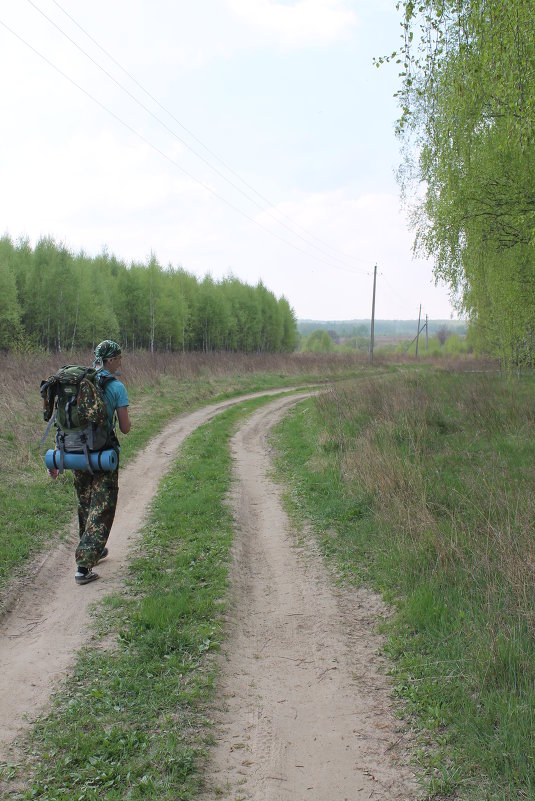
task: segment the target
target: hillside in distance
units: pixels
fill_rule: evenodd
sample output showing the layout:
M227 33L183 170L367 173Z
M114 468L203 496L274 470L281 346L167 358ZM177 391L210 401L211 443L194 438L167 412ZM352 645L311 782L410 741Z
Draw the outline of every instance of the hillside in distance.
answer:
M341 338L360 336L370 336L371 319L362 319L343 321L325 321L304 319L297 321L297 327L300 334L304 337L309 336L313 331L324 330ZM418 327L418 320L376 320L374 326L374 336L379 337L384 337L404 339L411 338L416 335ZM467 322L463 320L447 320L428 320L429 334L431 336L444 329L453 334L464 336L467 330ZM425 322L425 318L420 323L420 328Z

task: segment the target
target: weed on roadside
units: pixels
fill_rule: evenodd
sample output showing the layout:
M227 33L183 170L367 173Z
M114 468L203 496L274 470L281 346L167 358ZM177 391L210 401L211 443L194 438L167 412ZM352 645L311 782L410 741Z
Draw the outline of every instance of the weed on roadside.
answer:
M400 709L421 731L421 748L414 757L426 782L428 797L493 801L535 799L535 595L535 428L533 375L514 382L495 376L425 371L362 379L339 386L294 410L278 427L277 443L283 454L278 466L290 489L291 513L312 521L325 554L345 580L370 583L398 610L385 627L386 647Z

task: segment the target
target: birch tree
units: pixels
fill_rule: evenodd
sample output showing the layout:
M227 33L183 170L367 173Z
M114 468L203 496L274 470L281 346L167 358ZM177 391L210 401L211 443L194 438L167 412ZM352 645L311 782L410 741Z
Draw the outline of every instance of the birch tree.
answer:
M425 0L419 3L406 0L397 6L402 11L403 43L399 53L390 56L401 65L400 118L397 130L403 142L405 158L400 170L401 188L411 204L416 250L434 258L435 276L448 284L460 310L466 311L479 333L482 346L499 354L506 364L533 363L533 324L535 309L535 0Z

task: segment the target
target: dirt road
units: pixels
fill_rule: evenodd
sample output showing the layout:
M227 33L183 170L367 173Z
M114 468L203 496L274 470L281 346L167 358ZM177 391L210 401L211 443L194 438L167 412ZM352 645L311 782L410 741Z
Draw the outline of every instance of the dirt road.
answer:
M378 653L380 642L375 630L378 619L385 610L379 597L368 591L341 591L333 589L311 535L298 542L281 505L280 492L270 478L271 465L266 434L296 399L280 399L254 413L232 441L236 478L234 504L238 532L235 543L231 606L228 616L228 636L222 661L221 707L218 722L218 735L206 799L221 798L230 801L408 801L417 795L404 750L404 740L393 717L388 685Z
M129 549L144 521L148 506L156 493L159 482L175 458L180 445L195 429L232 405L248 398L280 393L282 389L245 395L205 407L177 418L138 455L136 459L121 471L119 501L109 545L110 555L97 569L103 579L83 587L75 585L74 545L77 535L76 526L73 522L70 540L45 556L25 585L24 590L0 624L0 762L7 759L10 744L38 715L46 704L52 691L72 665L90 630L89 607L105 595L118 590L121 586Z
M298 544L282 508L278 488L271 482L267 432L297 398L279 398L250 417L233 441L236 476L234 500L237 527L227 641L222 661L221 707L218 711L218 744L211 763L208 800L216 797L232 801L363 801L369 799L405 801L417 797L409 770L404 767L403 738L398 731L388 696L388 683L381 670L375 624L384 610L379 599L370 593L335 591L310 537ZM73 581L73 529L71 541L45 558L31 584L0 626L0 761L8 758L11 743L44 707L61 677L69 671L89 629L89 605L121 587L129 549L143 523L148 506L183 440L198 426L249 395L209 406L177 419L122 471L119 505L110 543L110 557L97 568L103 580L79 588Z

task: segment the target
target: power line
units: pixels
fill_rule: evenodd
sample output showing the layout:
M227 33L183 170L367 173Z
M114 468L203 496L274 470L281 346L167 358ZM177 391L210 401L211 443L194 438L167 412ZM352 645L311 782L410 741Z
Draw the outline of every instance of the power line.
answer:
M199 153L172 129L86 51L53 20L31 0L26 1L88 59L148 114L198 158L238 192L277 223L306 244L310 248L316 249L329 259L337 261L347 266L340 257L327 252L321 247L309 241L311 239L321 242L318 238L311 234L286 215L280 214L291 222L292 228L276 216L270 208L266 208L231 180ZM55 4L73 23L145 93L208 152L228 170L252 191L272 207L271 203L246 182L215 154L212 152L149 92L107 51L69 14L62 7L59 3L53 0ZM350 257L344 254L342 259L354 261L362 259ZM306 234L308 239L294 229L301 228ZM331 250L337 250L330 246L326 245Z
M391 284L382 271L380 274L387 286L393 296L404 303L408 305L412 304L412 301L400 294Z
M349 271L349 268L335 265L312 253L308 253L300 247L271 230L236 206L180 165L157 146L126 122L79 84L11 28L1 19L0 24L17 39L74 86L119 123L189 178L240 215L270 235L308 257L333 268Z
M267 198L244 179L218 155L208 147L150 92L108 51L82 26L78 23L76 19L63 8L57 0L52 0L59 9L117 66L155 103L167 114L185 131L208 153L226 169L259 197L270 207L274 207L274 203ZM280 212L281 216L287 219L296 227L303 231L308 236L331 250L352 261L356 260L364 262L366 260L351 256L336 248L317 237L286 214Z

